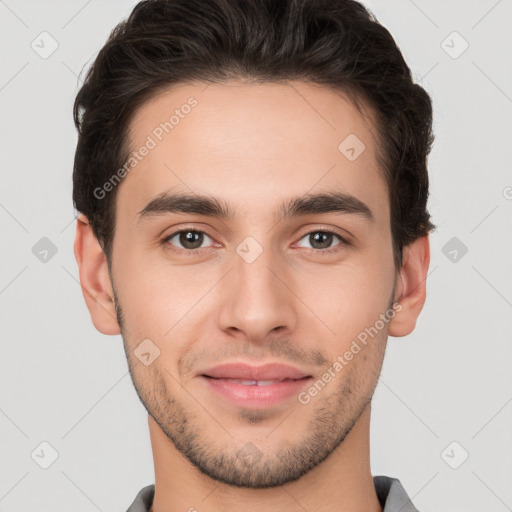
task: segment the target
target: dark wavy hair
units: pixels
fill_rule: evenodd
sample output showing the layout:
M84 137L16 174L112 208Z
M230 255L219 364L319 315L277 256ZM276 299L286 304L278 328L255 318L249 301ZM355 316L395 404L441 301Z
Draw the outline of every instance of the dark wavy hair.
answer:
M403 264L403 247L436 228L427 210L428 186L427 157L433 144L431 99L424 89L413 82L410 70L390 33L377 20L372 12L354 0L147 0L137 4L127 19L116 26L89 69L74 102L73 115L78 137L73 173L73 203L77 211L86 215L110 265L115 225L115 202L117 187L99 200L94 193L126 162L130 151L128 140L129 123L137 109L146 101L174 84L198 81L218 83L231 79L261 83L301 80L325 86L347 94L360 110L359 101L374 113L380 147L378 158L388 187L394 262L398 270Z

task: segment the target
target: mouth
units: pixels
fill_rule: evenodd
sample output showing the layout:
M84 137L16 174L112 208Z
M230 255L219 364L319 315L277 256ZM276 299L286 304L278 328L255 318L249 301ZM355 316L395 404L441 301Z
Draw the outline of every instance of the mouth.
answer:
M299 379L295 379L287 378L281 379L259 380L244 379L224 378L218 378L203 374L202 377L234 383L246 386L263 386L261 387L269 386L277 384L284 382L290 382L308 379L312 376L307 376Z
M220 399L222 403L237 407L260 410L274 407L291 402L293 400L298 400L299 393L305 388L310 385L313 380L313 376L307 376L295 379L290 378L274 379L264 379L260 380L252 379L218 378L203 374L199 376L204 383L209 393L215 396L213 398L215 404Z
M281 382L288 380L298 380L307 377L311 377L310 374L292 366L275 362L265 364L261 366L255 366L242 362L233 362L231 363L225 363L208 369L204 369L200 374L206 377L236 381L249 385L253 385L259 383L263 385L268 382L272 383Z

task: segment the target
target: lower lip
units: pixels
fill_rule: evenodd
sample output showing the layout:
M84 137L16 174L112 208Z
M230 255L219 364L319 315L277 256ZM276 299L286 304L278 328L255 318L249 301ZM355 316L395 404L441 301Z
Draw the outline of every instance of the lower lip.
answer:
M262 409L274 406L291 397L298 394L300 390L310 383L312 377L295 380L288 380L265 386L249 385L245 385L224 379L218 379L202 376L201 379L206 382L210 389L225 398L234 405L253 408L254 409Z

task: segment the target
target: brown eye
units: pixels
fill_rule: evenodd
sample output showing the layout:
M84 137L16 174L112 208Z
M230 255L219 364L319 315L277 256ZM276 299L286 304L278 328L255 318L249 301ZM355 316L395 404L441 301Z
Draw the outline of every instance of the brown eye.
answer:
M194 230L183 230L172 234L165 238L163 242L176 246L180 249L189 250L193 250L201 248L206 238L211 240L210 237L203 232Z
M326 252L329 250L335 250L334 248L339 245L343 246L347 243L345 239L339 235L333 232L327 231L318 230L309 233L302 237L301 240L306 239L310 245L306 247L316 250ZM342 243L332 245L336 238Z
M325 232L317 232L309 234L309 241L313 248L318 249L325 249L330 247L333 241L333 234Z

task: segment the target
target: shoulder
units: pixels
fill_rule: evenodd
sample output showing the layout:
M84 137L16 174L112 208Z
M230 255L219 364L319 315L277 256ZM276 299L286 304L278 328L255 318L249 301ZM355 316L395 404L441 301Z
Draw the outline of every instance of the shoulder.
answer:
M146 486L140 490L132 503L126 512L148 512L152 504L155 490L155 484L150 485Z
M383 512L419 512L415 507L405 490L399 479L382 475L378 475L373 477L374 484L377 495L380 502L383 507Z

